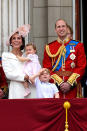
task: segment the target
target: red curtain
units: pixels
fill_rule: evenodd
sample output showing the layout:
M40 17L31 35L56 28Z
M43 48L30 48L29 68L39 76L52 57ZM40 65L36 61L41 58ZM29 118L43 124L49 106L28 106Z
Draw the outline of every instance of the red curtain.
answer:
M87 131L87 100L86 98L74 99L55 99L52 98L48 99L27 99L11 100L5 99L7 100L1 99L0 102L0 131L64 131L65 127L65 110L63 107L64 102L68 100L71 104L71 108L68 111L68 117L69 131Z

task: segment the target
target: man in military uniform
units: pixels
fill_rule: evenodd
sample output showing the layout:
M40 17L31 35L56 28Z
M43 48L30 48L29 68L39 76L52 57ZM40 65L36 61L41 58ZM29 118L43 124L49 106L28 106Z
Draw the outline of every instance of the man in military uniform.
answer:
M77 97L78 91L77 93L77 88L76 88L80 79L81 79L85 71L86 63L86 57L84 49L84 45L78 41L72 40L67 37L67 24L64 20L60 19L58 21L57 19L55 26L55 30L58 36L58 39L46 45L44 53L43 63L43 67L47 68L49 69L51 73L51 77L58 86L60 91L60 98L73 98Z
M3 69L1 65L1 57L0 60L0 99L7 99L8 97L7 98L8 94L8 86L5 76Z

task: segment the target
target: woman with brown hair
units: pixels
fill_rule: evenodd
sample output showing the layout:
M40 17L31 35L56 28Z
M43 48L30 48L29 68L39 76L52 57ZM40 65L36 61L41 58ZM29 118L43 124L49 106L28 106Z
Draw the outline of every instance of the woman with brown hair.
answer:
M16 56L18 55L21 56L23 55L22 49L23 50L25 46L25 39L24 39L27 34L28 34L30 29L30 25L24 25L20 27L13 32L8 39L7 44L8 45L12 46L12 48L11 52L4 52L2 55L2 63L3 69L7 78L8 79L10 80L9 91L9 99L20 99L24 98L25 91L24 84L24 83L26 84L28 83L24 81L29 78L28 77L28 76L24 74L22 69L23 67L23 63L20 62Z

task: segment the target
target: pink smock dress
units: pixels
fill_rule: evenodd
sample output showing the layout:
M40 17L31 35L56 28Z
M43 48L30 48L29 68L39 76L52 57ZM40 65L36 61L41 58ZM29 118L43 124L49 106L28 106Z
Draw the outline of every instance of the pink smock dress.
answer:
M30 54L26 57L30 60L29 61L24 63L24 67L23 72L29 76L31 76L37 73L41 68L41 66L37 55L35 54ZM26 88L26 91L25 96L29 95L29 97L33 98L33 94L35 97L36 92L36 88L34 86L32 87L31 88L32 84L31 86L29 82L29 88Z

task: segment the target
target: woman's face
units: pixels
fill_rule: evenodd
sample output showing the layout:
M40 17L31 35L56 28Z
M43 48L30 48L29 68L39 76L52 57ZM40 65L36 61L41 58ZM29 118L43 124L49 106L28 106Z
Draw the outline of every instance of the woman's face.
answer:
M11 43L12 47L15 48L20 48L22 44L22 37L17 33L16 33L12 36Z

